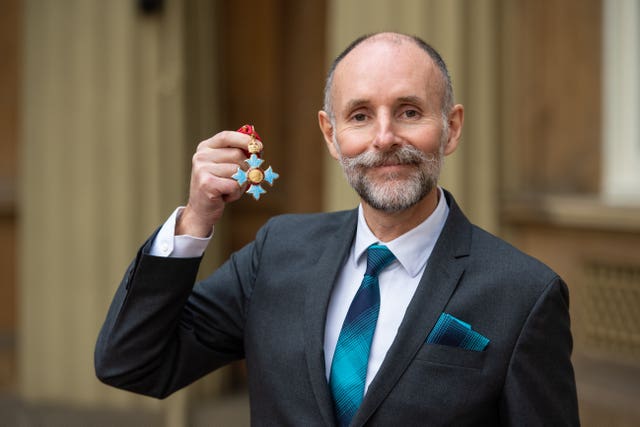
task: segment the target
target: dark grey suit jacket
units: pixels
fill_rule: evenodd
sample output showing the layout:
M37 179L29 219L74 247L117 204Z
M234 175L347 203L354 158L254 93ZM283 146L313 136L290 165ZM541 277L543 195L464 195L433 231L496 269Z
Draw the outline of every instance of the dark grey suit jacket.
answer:
M357 224L356 210L326 214L288 215L272 218L259 232L255 241L236 253L208 279L193 286L200 259L163 259L146 255L148 241L128 269L112 303L96 345L95 364L98 377L109 385L161 398L233 360L246 358L253 425L325 426L334 424L332 401L325 374L323 341L326 312L333 284L351 245ZM544 265L470 223L447 192L450 214L395 339L351 425L450 426L516 425L521 426L579 425L574 375L570 359L572 345L566 284ZM424 342L441 313L445 311L472 325L473 329L491 339L487 349L477 352Z

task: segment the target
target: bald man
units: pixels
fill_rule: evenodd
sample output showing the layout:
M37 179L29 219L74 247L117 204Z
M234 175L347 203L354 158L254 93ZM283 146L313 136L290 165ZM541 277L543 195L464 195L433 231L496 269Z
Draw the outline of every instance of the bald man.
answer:
M319 125L331 156L340 163L349 182L360 197L360 205L352 211L273 217L258 233L254 241L236 253L207 279L193 286L200 259L226 204L238 199L244 190L231 177L245 159L250 136L226 130L201 143L194 156L189 198L141 248L118 289L98 339L95 358L97 376L107 384L161 399L208 373L235 360L246 358L252 425L347 426L387 426L579 425L574 375L570 358L572 348L567 288L560 277L543 264L468 222L451 194L437 185L444 157L456 151L463 125L464 108L454 102L451 81L444 61L432 47L418 38L396 33L379 33L358 38L337 57L329 71Z

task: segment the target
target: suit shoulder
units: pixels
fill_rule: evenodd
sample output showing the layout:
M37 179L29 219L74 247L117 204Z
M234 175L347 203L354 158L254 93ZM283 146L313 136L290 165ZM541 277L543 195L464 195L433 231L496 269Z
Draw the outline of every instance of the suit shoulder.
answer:
M515 316L520 316L523 323L525 318L537 304L548 296L552 296L555 301L563 300L568 301L568 288L560 276L549 267L539 260L525 253L503 240L478 227L473 225L470 251L464 274L465 282L469 289L473 289L474 296L482 305L499 307L503 311L508 310Z
M538 283L545 284L558 277L558 274L545 264L536 258L530 255L525 253L511 244L479 227L474 225L472 237L472 253L475 263L493 271L494 274L514 275L524 279L528 278Z

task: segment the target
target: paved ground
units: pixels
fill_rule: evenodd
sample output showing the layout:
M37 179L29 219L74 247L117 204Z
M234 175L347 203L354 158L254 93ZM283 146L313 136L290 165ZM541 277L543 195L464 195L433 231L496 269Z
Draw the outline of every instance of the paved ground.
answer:
M0 393L0 427L148 427L163 427L164 423L161 415L144 411L130 410L117 412L106 410L63 407L55 405L40 405L26 404L13 395ZM210 403L204 403L193 407L190 412L187 427L248 427L250 423L248 397L244 394L220 398Z

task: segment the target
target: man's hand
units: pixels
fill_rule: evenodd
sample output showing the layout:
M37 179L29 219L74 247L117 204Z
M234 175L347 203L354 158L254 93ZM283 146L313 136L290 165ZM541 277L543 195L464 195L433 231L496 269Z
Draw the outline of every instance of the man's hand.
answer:
M176 235L182 235L186 234L197 237L206 237L210 235L213 226L221 217L226 203L237 200L243 195L244 187L240 187L231 176L236 172L238 167L245 167L246 165L244 161L247 157L248 144L251 139L249 135L231 131L224 131L200 143L192 159L192 167L189 200L176 225Z

